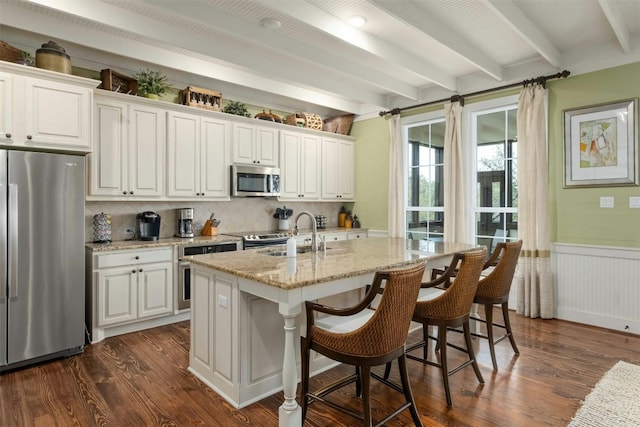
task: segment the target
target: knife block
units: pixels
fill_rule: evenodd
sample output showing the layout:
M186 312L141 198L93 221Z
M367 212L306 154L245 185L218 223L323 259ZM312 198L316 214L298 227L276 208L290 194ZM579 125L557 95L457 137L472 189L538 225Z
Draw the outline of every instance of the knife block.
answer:
M206 236L216 236L218 233L218 227L214 227L210 224L212 224L211 220L207 220L204 225L201 232L201 235Z

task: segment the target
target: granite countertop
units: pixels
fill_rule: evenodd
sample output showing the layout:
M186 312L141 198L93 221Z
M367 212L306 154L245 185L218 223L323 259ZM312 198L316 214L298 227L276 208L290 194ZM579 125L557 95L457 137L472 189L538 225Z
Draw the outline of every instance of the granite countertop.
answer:
M226 234L219 234L215 236L197 236L193 238L182 238L178 237L162 238L156 241L127 240L115 241L108 243L86 243L85 247L95 252L122 250L140 249L149 248L157 248L165 246L177 246L198 244L219 243L224 243L242 241L241 235L250 234L264 234L265 233L250 232L241 232ZM318 229L318 234L348 232L363 232L368 229L358 228L358 229L339 227ZM311 235L312 229L299 229L299 235ZM287 231L279 231L284 233Z
M283 289L291 289L371 273L380 270L391 269L413 264L420 261L438 258L460 251L470 250L476 246L470 244L435 242L420 240L407 240L399 238L374 237L375 238L340 241L328 243L326 252L309 253L299 254L294 258L267 255L268 252L286 250L281 246L276 246L240 252L230 252L184 257L193 264L206 267Z
M126 240L120 241L116 241L109 243L86 243L85 247L95 252L136 249L155 248L174 246L191 245L195 243L199 244L235 242L242 241L241 237L220 234L215 236L197 236L193 238L182 238L178 237L162 238L156 241Z

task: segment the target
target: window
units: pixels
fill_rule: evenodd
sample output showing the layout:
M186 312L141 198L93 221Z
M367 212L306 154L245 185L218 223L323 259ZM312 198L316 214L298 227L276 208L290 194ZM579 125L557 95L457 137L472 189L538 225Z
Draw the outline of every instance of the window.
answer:
M517 164L517 105L513 104L491 109L482 110L471 113L471 135L475 152L476 177L475 181L474 240L477 244L486 246L490 253L494 250L498 242L518 239L518 217L517 213L518 199Z
M442 240L444 231L444 192L443 183L444 141L445 123L443 117L429 121L416 122L406 125L404 129L407 165L406 208L406 238L410 239L431 240Z

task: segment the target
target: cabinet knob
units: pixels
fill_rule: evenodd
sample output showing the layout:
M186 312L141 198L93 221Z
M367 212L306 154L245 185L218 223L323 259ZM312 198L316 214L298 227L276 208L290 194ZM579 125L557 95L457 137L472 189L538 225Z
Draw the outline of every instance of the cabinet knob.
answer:
M133 274L137 273L136 272L136 270L134 269L130 272Z
M133 191L129 191L129 194L133 195L135 193Z
M201 196L205 196L205 193L201 193Z
M140 268L138 271L138 272L142 272L144 270Z
M27 139L30 140L34 139L33 138L32 135L27 135Z
M5 134L6 138L11 138L12 136L12 134L11 133L7 133Z
M127 191L123 191L123 195L126 195L127 193Z
M135 256L134 259L138 260L141 258L139 256Z

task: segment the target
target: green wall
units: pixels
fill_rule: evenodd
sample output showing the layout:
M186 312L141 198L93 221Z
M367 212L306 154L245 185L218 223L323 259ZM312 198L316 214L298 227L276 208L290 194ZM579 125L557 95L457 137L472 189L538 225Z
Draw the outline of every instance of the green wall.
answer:
M640 247L640 209L629 209L629 196L640 196L640 186L625 187L563 188L563 110L640 97L640 63L633 64L548 82L549 110L549 160L550 218L552 241L556 242L625 247ZM354 122L350 135L358 139L356 146L356 202L354 207L364 227L375 230L387 230L389 132L387 119L381 118ZM514 94L517 90L465 100L469 103ZM602 196L614 197L614 208L600 208L599 203ZM410 111L411 115L422 113L428 109Z
M548 85L549 91L549 167L551 210L552 240L556 242L625 247L640 247L640 209L629 209L629 196L640 196L640 186L580 188L563 188L564 181L563 154L564 139L563 132L563 110L576 108L640 97L640 91L640 62L552 82ZM600 199L602 196L614 197L614 208L599 208ZM638 112L636 111L636 129L638 124Z

